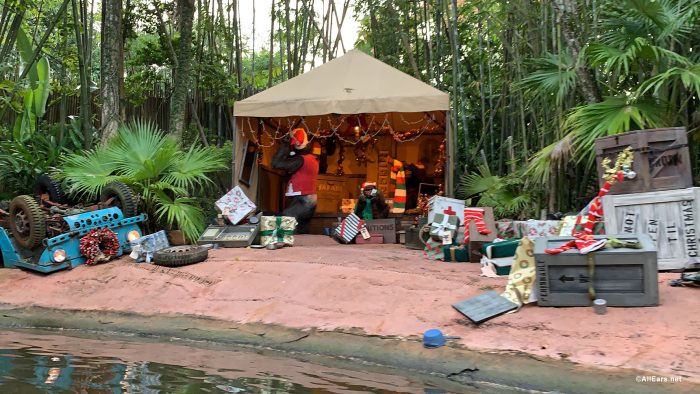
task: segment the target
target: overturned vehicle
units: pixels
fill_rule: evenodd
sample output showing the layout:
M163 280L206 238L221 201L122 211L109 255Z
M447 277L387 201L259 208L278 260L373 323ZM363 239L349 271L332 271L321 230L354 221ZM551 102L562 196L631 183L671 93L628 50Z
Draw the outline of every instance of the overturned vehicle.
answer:
M117 257L131 250L130 242L141 237L142 232L138 225L147 219L147 215L137 213L138 200L127 185L117 182L111 183L103 188L98 202L92 205L76 204L67 204L67 199L59 184L45 174L39 178L35 186L34 196L22 195L15 197L7 207L0 207L0 263L7 268L22 268L44 273L49 273L64 269L71 269L86 262L89 259L80 252L81 239L95 230L108 229L116 235L113 256Z

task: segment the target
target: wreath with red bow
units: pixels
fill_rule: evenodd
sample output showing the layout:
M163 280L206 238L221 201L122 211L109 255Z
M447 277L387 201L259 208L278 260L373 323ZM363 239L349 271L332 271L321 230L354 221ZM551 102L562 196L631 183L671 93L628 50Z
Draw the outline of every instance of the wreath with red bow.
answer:
M86 265L93 265L100 262L105 262L116 256L120 248L120 244L116 233L106 227L102 229L94 229L80 239L79 252L87 258Z

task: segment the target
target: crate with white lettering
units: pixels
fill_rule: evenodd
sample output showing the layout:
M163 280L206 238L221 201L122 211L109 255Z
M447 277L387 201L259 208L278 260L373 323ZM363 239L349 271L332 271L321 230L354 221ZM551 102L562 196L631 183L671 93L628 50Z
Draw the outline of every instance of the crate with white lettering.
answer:
M581 254L578 249L571 249L558 254L547 254L545 250L559 247L574 238L570 237L540 237L535 242L534 253L536 262L538 301L538 306L591 306L590 288L594 289L595 297L606 300L608 306L654 306L659 304L657 257L654 243L647 234L595 235L596 240L610 237L629 242L639 242L641 249L625 248L607 248L591 252L587 255Z
M658 249L658 270L680 269L685 267L694 268L700 268L700 221L698 217L700 213L700 188L686 188L682 189L619 195L608 195L603 197L603 207L606 232L619 234L642 233L649 234Z

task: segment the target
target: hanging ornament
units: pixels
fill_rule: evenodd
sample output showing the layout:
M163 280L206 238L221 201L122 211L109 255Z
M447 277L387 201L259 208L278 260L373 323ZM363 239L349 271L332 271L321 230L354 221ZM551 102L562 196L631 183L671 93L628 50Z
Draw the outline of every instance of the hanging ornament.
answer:
M439 154L436 165L435 170L435 175L438 176L444 174L446 162L446 153L445 155L446 147L446 140L444 139L439 147Z
M343 163L345 159L344 148L344 144L342 140L338 141L339 154L339 158L337 162L338 164L338 168L336 174L338 176L343 176L344 174Z

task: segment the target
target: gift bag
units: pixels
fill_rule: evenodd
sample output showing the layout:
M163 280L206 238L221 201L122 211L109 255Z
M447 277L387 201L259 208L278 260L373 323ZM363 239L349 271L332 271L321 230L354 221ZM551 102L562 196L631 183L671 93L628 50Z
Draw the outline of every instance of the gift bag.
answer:
M297 223L296 219L293 217L279 216L262 216L260 222L260 233L259 231L261 245L266 246L271 244L282 243L289 246L293 246L294 242L294 233Z
M344 219L338 227L336 227L334 234L339 240L345 243L350 243L361 230L365 225L364 221L360 219L360 217L353 213Z
M250 200L239 186L236 186L225 195L218 200L217 200L215 204L217 208L233 225L237 224L244 218L256 209L256 205Z
M457 216L438 213L434 215L434 220L431 224L430 231L430 235L433 240L442 241L446 244L452 244L455 238L459 222L459 218Z

